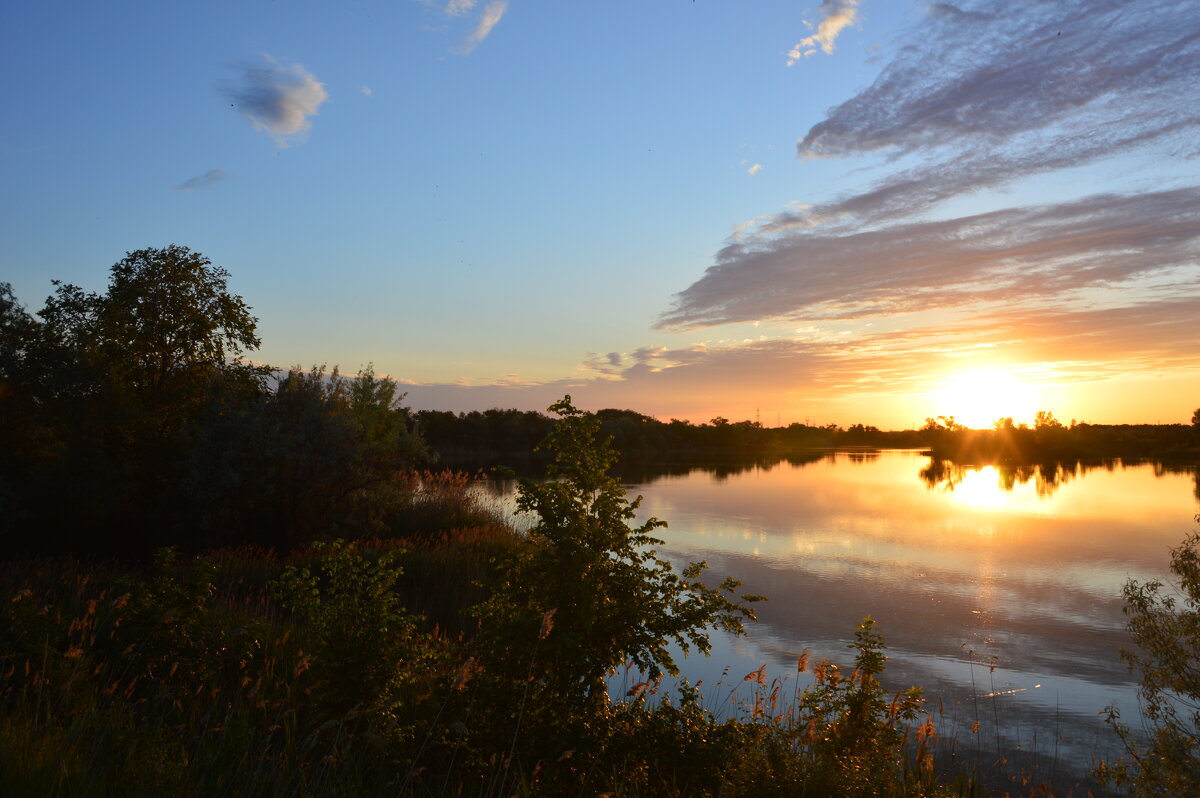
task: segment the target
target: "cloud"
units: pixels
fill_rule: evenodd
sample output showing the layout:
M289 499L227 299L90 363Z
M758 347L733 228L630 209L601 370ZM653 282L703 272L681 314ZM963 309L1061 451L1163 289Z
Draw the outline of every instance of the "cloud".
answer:
M363 85L360 89L360 93L366 96L370 96L373 94L373 90L369 86Z
M191 191L201 189L209 188L218 183L226 180L230 177L227 172L219 168L214 168L201 175L189 179L178 185L174 186L172 190L179 191Z
M508 5L506 0L491 0L484 8L476 27L468 36L461 46L459 51L464 54L470 53L489 36L492 30L499 22L507 10ZM475 5L472 1L471 6Z
M801 40L789 51L787 65L792 66L800 59L814 54L818 48L827 54L833 54L836 39L845 28L856 23L858 0L825 0L818 9L822 17L817 27L817 33Z
M1015 308L1000 313L896 331L850 336L850 340L810 340L780 339L718 345L699 344L671 349L656 347L613 367L605 355L589 355L588 363L600 363L603 373L592 377L541 382L498 381L488 385L418 383L405 385L412 407L459 411L501 406L541 410L568 392L584 408L629 407L661 418L678 417L704 421L719 413L734 419L754 417L755 410L789 409L840 423L862 422L888 425L912 423L928 410L894 411L888 421L887 397L908 400L929 396L929 374L952 372L981 354L992 363L1026 364L1020 376L1025 382L1127 383L1167 372L1194 374L1200 369L1200 347L1196 346L1195 318L1196 298L1161 298L1124 307L1066 310Z
M583 408L627 407L665 419L674 417L705 421L718 414L737 420L754 418L756 407L766 416L774 409L839 423L862 422L894 427L918 422L929 411L930 375L952 373L979 359L992 364L1013 364L1023 381L1033 383L1106 383L1123 389L1136 384L1153 391L1157 375L1200 373L1200 356L1195 323L1197 296L1164 294L1118 307L1059 309L1037 306L1015 307L984 315L963 314L956 320L914 325L906 329L833 335L805 341L795 338L729 343L700 343L673 348L643 347L629 355L616 352L588 355L583 365L587 377L537 382L507 377L488 384L406 383L407 402L415 408L463 411L494 407L542 410L568 392ZM1141 408L1149 414L1171 411L1157 397L1147 397ZM909 410L889 410L889 398L911 405ZM1088 419L1099 423L1098 410L1090 409Z
M589 353L580 367L584 371L594 372L601 375L612 377L619 376L623 370L623 366L625 358L621 352L610 352L603 355L595 353Z
M808 229L774 236L762 234L729 241L702 278L677 295L675 306L661 318L660 327L691 327L774 318L831 319L919 312L971 303L1020 303L1068 297L1085 289L1126 284L1174 269L1200 268L1200 187L1131 195L1098 195L1060 204L1014 208L945 220L912 222L859 231Z
M279 146L286 146L293 138L306 132L311 126L311 119L328 97L325 86L299 64L285 65L266 55L267 67L242 67L240 86L227 90L227 95L255 129L269 134Z
M449 0L444 7L444 13L449 16L461 16L470 12L477 4L477 0Z
M661 346L652 346L650 347L642 347L634 351L632 357L636 363L646 363L661 356L667 349Z
M1095 163L1114 156L1152 149L1159 163L1200 157L1200 31L1180 23L1188 3L1152 0L1133 5L1117 0L1098 0L1079 4L984 0L963 7L934 2L872 85L832 110L797 142L802 157L883 156L883 176L865 188L763 217L732 235L703 276L679 295L659 326L685 327L778 317L823 318L906 312L967 302L1060 298L1068 292L1196 263L1197 198L1195 183L1178 191L1099 195L1052 206L1016 207L977 216L928 221L947 201L1029 177Z
M803 157L840 157L882 152L893 160L912 155L926 156L926 163L887 177L869 191L828 205L827 215L913 212L968 190L1005 184L1024 176L1080 165L1154 142L1165 142L1186 158L1200 154L1194 130L1200 125L1200 37L1194 28L1178 25L1180 3L1148 0L1133 7L1119 0L1101 0L1080 4L979 2L979 10L962 11L945 3L933 5L924 22L871 86L835 108L798 141L797 152Z
M755 163L747 169L747 174L754 175L761 171L762 167L761 163Z

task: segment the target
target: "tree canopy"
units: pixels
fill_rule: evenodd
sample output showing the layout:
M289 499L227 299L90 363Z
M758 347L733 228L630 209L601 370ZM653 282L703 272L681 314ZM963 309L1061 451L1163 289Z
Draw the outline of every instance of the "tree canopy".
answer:
M0 528L9 531L12 548L147 553L157 546L178 543L198 547L236 542L292 543L333 527L365 523L354 508L381 505L364 497L394 482L396 472L422 461L428 453L392 381L367 367L352 381L318 368L307 374L296 368L276 382L274 369L242 359L261 344L250 306L229 288L229 272L182 245L132 251L111 267L106 291L95 293L59 280L37 315L25 311L8 284L0 284L0 451Z

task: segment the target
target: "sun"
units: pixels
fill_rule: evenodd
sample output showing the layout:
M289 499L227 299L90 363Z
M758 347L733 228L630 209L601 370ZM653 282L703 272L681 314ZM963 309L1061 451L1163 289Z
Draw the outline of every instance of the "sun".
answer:
M996 419L1010 416L1018 423L1030 421L1035 413L1036 390L1032 386L1010 371L999 369L985 369L957 373L949 376L945 383L933 393L938 415L954 416L958 423L977 429L990 428Z

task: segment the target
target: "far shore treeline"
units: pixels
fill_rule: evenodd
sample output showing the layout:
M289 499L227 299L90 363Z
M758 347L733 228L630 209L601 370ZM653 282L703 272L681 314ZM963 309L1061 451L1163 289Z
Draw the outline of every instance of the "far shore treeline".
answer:
M1075 422L1065 425L1050 412L1040 412L1033 426L1014 423L1012 418L998 419L992 430L972 430L957 423L953 417L929 418L920 430L885 431L865 424L814 426L798 423L782 427L767 427L752 421L731 422L721 416L701 425L675 419L665 422L632 410L604 409L596 412L603 434L610 437L626 464L707 464L793 456L831 449L894 448L927 450L934 457L959 463L1021 465L1068 460L1098 461L1113 458L1200 459L1200 427L1181 424L1095 424ZM470 467L494 465L536 463L545 459L534 450L555 421L541 412L495 409L479 412L418 411L413 416L426 442L447 463Z

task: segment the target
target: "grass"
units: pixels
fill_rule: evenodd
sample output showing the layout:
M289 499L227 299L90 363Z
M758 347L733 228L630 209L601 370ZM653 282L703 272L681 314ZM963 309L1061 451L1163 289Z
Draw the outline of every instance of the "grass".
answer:
M289 560L245 552L222 552L199 570L191 563L170 565L183 590L169 594L154 589L155 580L67 560L8 566L0 576L6 608L0 722L0 779L13 794L78 796L141 795L557 795L559 785L617 795L981 795L985 794L1053 795L1047 786L1021 773L999 781L937 764L965 748L959 741L938 738L944 712L900 724L897 699L884 700L865 729L898 731L899 745L879 744L867 734L846 731L868 720L847 710L869 681L818 662L811 684L801 687L802 673L773 678L755 671L716 696L723 718L703 706L703 695L681 683L670 696L653 684L590 718L591 728L570 728L573 720L525 695L529 685L510 684L509 705L520 730L492 740L471 736L476 714L496 697L461 675L463 663L450 656L436 659L432 695L405 705L333 707L319 702L323 684L312 631L283 608L262 578L278 574ZM191 619L174 615L196 597L197 571L210 573L212 590ZM461 656L462 649L441 633L422 632L430 646ZM834 690L819 701L805 703L812 686ZM304 551L291 564L312 558Z
M150 569L64 558L0 563L0 782L9 794L57 796L561 796L957 796L1053 794L1053 788L1025 772L990 774L957 764L974 743L938 736L948 724L943 710L928 713L918 690L887 695L879 684L884 644L869 619L859 628L853 669L801 658L794 673L771 677L764 668L717 687L710 699L684 681L666 691L659 682L631 684L624 700L568 703L531 676L541 647L554 644L554 628L544 617L510 663L500 662L481 646L472 609L488 596L499 565L523 539L483 505L472 479L462 476L423 475L414 486L408 517L427 521L394 536L309 545L285 554L254 548L226 549L191 558L165 550ZM450 520L438 532L437 513Z

